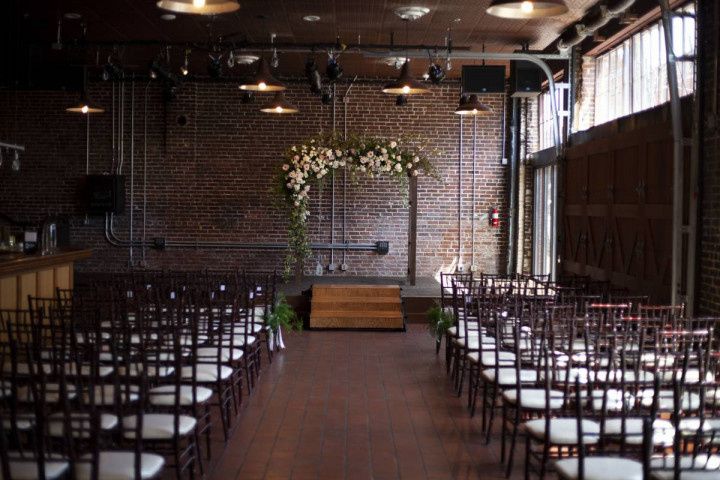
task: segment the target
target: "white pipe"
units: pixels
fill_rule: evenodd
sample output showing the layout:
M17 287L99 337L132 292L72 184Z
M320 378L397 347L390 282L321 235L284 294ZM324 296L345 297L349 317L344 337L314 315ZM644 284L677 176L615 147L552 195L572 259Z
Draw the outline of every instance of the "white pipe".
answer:
M25 147L20 145L1 142L0 143L0 147L3 148L24 152L25 151Z
M463 150L463 117L461 114L459 117L460 124L459 143L459 154L458 177L458 263L457 261L458 271L462 271L461 266L462 268L462 196L463 192L462 185Z
M477 145L477 116L473 116L473 131L472 154L472 198L471 221L471 262L470 267L472 272L475 266L475 243L476 213L476 177L477 163L476 159Z
M129 233L130 242L129 251L129 261L130 267L134 267L134 253L133 249L134 231L134 169L134 156L135 150L134 146L135 124L135 82L132 82L131 89L131 112L130 155L130 198Z

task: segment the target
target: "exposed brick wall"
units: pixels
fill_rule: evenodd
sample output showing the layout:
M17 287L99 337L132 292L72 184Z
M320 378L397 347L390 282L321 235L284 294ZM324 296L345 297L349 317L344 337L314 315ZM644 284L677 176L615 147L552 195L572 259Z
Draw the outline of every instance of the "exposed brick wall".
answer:
M582 131L591 128L595 123L594 115L595 111L595 86L596 58L588 56L582 56L577 76L574 123L573 127L573 131Z
M166 105L156 85L148 87L147 154L147 238L164 237L170 240L205 240L255 242L286 242L286 222L283 210L275 206L274 179L286 148L320 132L332 130L332 109L310 95L302 82L292 82L286 97L302 111L294 116L276 116L257 112L258 104L243 104L236 84L187 83L180 88L177 98ZM0 91L0 139L27 145L20 174L13 175L6 167L0 170L0 211L24 221L40 222L47 213L71 215L73 244L94 249L94 257L78 266L81 271L123 271L129 267L129 249L112 247L104 238L104 219L92 216L87 226L75 192L85 170L85 116L65 113L64 108L78 98L71 93L35 91ZM444 180L419 179L418 274L425 277L456 263L458 236L458 163L460 118L452 113L457 104L459 85L451 82L432 89L433 93L412 99L406 107L395 107L395 99L380 92L381 81L362 81L352 87L347 108L347 125L349 133L394 136L405 133L422 135L443 152L434 162ZM347 254L348 274L405 276L407 265L407 232L408 210L397 187L391 180L361 178L347 186L347 238L350 243L390 240L390 253L386 256L361 252ZM476 209L478 216L496 206L506 212L506 167L500 166L501 95L484 97L495 113L478 119ZM173 249L163 251L147 250L147 267L180 269L280 268L284 254L280 251ZM90 173L104 173L112 169L112 84L91 84L90 93L109 112L91 117ZM505 221L497 231L478 220L475 235L475 263L479 270L493 272L504 269L507 237ZM142 232L144 99L145 83L135 85L135 186L134 237L139 240ZM464 120L463 209L463 265L471 266L471 237L472 121ZM321 195L314 191L309 230L313 242L330 242L330 182ZM123 174L130 175L131 85L127 85ZM336 183L336 241L342 241L342 173ZM117 218L115 230L119 238L129 238L129 203L125 214ZM342 132L345 106L339 101L336 107L337 130ZM325 266L329 261L329 252L317 252ZM141 250L136 247L133 258L138 265ZM181 127L176 120L182 114L188 123ZM315 259L306 264L306 271L314 271ZM347 86L338 85L339 97ZM320 201L324 219L318 216Z
M704 82L702 93L704 97L703 106L703 129L704 141L702 148L701 195L699 225L700 247L698 259L699 278L696 295L700 312L704 314L720 314L720 151L718 147L720 140L720 123L717 116L718 110L717 106L718 86L713 79L717 77L716 72L718 59L717 40L720 32L714 30L716 24L714 20L718 14L717 10L720 6L717 2L698 2L700 8L698 16L701 21L698 25L702 54L699 64Z

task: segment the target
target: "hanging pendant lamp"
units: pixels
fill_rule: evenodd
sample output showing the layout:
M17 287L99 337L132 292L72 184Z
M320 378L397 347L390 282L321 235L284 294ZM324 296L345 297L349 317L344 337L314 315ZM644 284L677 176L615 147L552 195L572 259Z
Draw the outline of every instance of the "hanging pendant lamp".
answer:
M66 112L87 114L94 113L103 113L105 109L92 104L89 99L87 93L87 68L83 67L83 82L81 94L78 102L66 108Z
M274 97L272 101L264 105L260 110L261 112L279 114L290 114L297 113L299 110L295 107L286 101L282 92L277 92Z
M454 113L460 115L478 116L483 115L487 115L493 111L486 105L480 102L477 95L473 94L469 98L465 96L461 97L459 105Z
M517 0L493 0L485 12L491 15L504 18L513 19L529 19L558 16L568 12L568 7L563 0L527 0L523 1Z
M211 15L229 13L237 10L241 7L236 0L159 0L156 5L162 9L178 13L194 14L201 15Z
M269 92L277 92L285 90L286 86L281 82L279 80L275 79L270 70L270 66L264 57L259 60L257 73L253 78L251 82L247 82L240 85L239 89L246 91Z
M395 95L410 95L428 93L430 90L421 83L413 78L412 77L409 70L409 62L406 60L402 67L400 75L397 80L385 85L382 91L385 93Z

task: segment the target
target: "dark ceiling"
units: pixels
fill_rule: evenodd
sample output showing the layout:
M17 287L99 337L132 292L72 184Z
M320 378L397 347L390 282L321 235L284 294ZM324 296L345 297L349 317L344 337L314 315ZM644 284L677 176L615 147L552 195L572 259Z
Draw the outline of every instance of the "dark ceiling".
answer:
M285 44L333 43L338 39L345 44L390 44L392 34L396 44L406 43L405 24L393 13L397 7L419 5L430 8L430 14L408 25L407 42L411 44L444 45L448 29L451 25L454 46L479 50L484 46L489 52L507 52L516 50L526 41L532 50L543 50L551 44L567 26L580 19L599 0L565 0L571 11L558 18L530 20L508 20L490 16L484 12L491 0L422 0L398 1L376 0L339 0L317 1L295 0L241 0L241 8L237 12L213 17L178 15L174 21L161 20L160 15L165 12L156 7L155 0L2 0L9 8L5 19L10 21L15 38L4 37L11 43L36 44L36 50L44 48L43 60L51 63L76 65L102 63L113 50L111 45L76 48L71 46L82 37L81 23L86 26L86 43L99 42L158 41L158 46L122 46L116 50L126 69L146 72L150 60L162 50L160 44L167 42L197 44L222 37L225 42L250 43L268 42L271 33L276 33L276 41ZM341 60L347 76L358 74L362 77L387 77L395 75L394 70L377 59L366 58L357 53L346 52ZM300 54L280 51L280 75L301 75L306 53ZM79 13L83 20L63 20L63 50L54 50L49 47L55 40L58 19L67 13ZM191 71L204 70L207 57L201 48L195 48L191 58ZM181 65L184 47L180 46L171 50L171 60L174 66ZM302 20L307 14L320 16L319 22L310 23ZM417 63L415 71L424 70L426 65ZM450 75L456 75L460 68L454 68Z

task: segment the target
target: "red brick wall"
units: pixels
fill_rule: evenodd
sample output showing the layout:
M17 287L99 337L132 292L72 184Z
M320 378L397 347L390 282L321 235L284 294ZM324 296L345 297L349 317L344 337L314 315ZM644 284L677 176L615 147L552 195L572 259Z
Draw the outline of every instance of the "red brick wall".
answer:
M239 90L235 84L192 83L181 86L176 99L165 105L159 88L152 84L148 89L147 150L147 238L164 237L169 240L207 240L253 242L284 242L286 238L285 213L274 204L276 196L272 191L283 151L290 145L332 128L332 106L322 106L303 83L292 83L286 97L302 111L294 116L277 116L257 112L258 104L242 104ZM74 94L59 92L0 92L0 128L0 139L27 145L20 174L11 174L6 166L0 172L0 210L20 220L39 222L47 213L71 215L73 243L94 249L93 258L78 267L86 271L121 271L129 268L129 249L110 246L104 236L104 219L93 216L85 226L83 211L75 195L85 168L85 116L65 113L63 109L77 98ZM367 81L353 85L347 107L347 126L350 133L392 136L407 133L422 135L443 152L434 161L444 181L424 178L419 179L418 274L425 277L453 264L457 257L459 117L452 114L460 91L457 82L434 88L431 94L411 99L406 107L395 107L395 98L380 93L381 82ZM347 234L349 243L389 240L390 252L386 257L367 252L348 253L348 275L405 276L407 265L407 234L408 212L397 186L391 180L362 178L347 186ZM502 96L485 97L495 113L478 119L476 216L487 213L494 205L506 211L506 168L500 165L500 115ZM147 252L147 267L180 269L280 268L284 253L279 251L172 249ZM109 112L91 117L91 173L109 172L112 167L112 84L92 84L90 94ZM485 221L477 221L475 239L475 263L480 271L504 270L506 249L506 223L498 230L490 229ZM144 83L135 85L135 239L142 233L142 202L144 142ZM471 266L471 121L465 121L463 182L463 264ZM330 242L330 182L325 184L322 197L323 221L318 217L320 196L315 190L309 228L313 242ZM123 173L130 176L131 86L126 85L125 154ZM342 241L342 172L336 187L336 241ZM116 231L120 238L128 238L129 202L125 214L117 218ZM336 107L337 129L343 132L344 106L339 100ZM324 265L329 262L329 252L318 252ZM187 116L186 126L176 124L179 115ZM137 266L142 256L136 247L133 257ZM314 260L306 264L307 271L314 271ZM340 84L338 98L347 86Z

